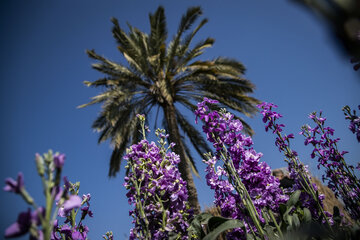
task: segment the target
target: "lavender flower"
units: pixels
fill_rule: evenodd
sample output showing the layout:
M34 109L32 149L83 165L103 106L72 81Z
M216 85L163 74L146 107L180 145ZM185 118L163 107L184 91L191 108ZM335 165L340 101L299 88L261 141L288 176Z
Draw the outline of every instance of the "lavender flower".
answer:
M93 213L90 209L90 203L91 195L89 194L83 195L81 199L77 194L79 191L80 186L78 182L74 184L68 181L67 178L64 178L65 186L65 191L66 191L72 194L62 204L62 199L56 204L60 207L58 212L58 216L65 218L62 225L57 221L53 229L52 235L52 239L57 240L62 238L62 236L71 239L78 239L83 240L87 239L87 233L89 232L89 228L83 223L84 219L88 216L93 218ZM81 212L81 216L78 222L76 220L76 216L79 210L74 210L80 208Z
M101 236L106 240L113 240L114 238L113 237L113 233L111 231L107 232L105 235Z
M342 109L345 115L345 118L350 120L349 129L351 132L355 134L358 142L360 143L360 116L357 116L356 112L354 109L351 113L351 110L349 106L346 106ZM360 105L358 105L358 109L360 110ZM359 63L359 67L360 69L360 65Z
M7 178L5 181L6 184L4 188L3 189L4 191L18 193L16 194L20 194L20 193L24 186L24 182L23 173L21 172L19 172L18 175L16 182L15 180L11 178Z
M169 238L170 234L175 234L181 239L187 239L186 232L189 225L187 220L190 220L192 215L187 202L188 195L186 187L186 182L182 179L176 166L180 160L178 155L170 151L170 146L166 148L166 140L167 136L163 130L157 130L156 134L159 138L160 147L153 142L146 140L144 135L144 139L137 144L132 145L128 150L124 158L127 162L127 167L129 172L125 178L124 186L128 189L127 195L129 204L133 205L134 209L129 214L133 216L135 225L130 231L130 239L165 239ZM144 116L139 116L142 126L144 134Z
M89 228L82 223L86 216L92 217L93 213L89 208L90 194L84 195L82 199L78 196L79 188L79 183L73 184L68 181L66 177L64 177L65 188L63 189L60 185L62 167L64 163L65 155L57 153L53 155L51 150L42 156L36 154L35 159L37 171L43 182L46 206L44 208L38 206L24 187L23 173L19 173L16 181L10 178L6 179L6 185L3 190L10 192L14 192L22 196L25 201L35 210L28 209L28 211L20 213L16 222L9 226L5 231L5 237L9 238L21 236L30 233L30 239L46 240L50 239L54 240L67 239L86 239ZM76 224L76 216L78 211L74 211L75 208L79 208L84 205L81 209L81 220ZM65 219L62 226L59 222L56 218L57 214ZM57 206L55 212L52 211L55 201Z
M58 153L54 155L54 163L56 167L57 168L61 169L63 167L65 160L65 154L60 154Z
M89 217L93 217L93 212L88 208L90 208L90 204L89 202L91 198L91 195L90 194L84 195L83 194L82 200L83 198L82 202L83 206L85 204L87 205L81 208L82 214L81 219L83 219L88 215Z
M59 208L58 216L63 217L69 216L68 215L72 209L81 207L82 200L79 196L75 195L71 195L68 200L65 201L62 207Z
M5 231L5 238L19 237L25 234L29 231L31 224L33 220L33 214L32 214L30 209L28 209L28 211L20 213L16 222L9 226Z
M281 153L282 151L287 159L290 176L295 182L293 188L286 191L292 192L296 190L301 190L300 201L303 207L305 207L309 209L312 215L313 219L319 220L323 219L323 221L330 225L331 220L328 218L330 214L324 211L323 206L323 202L324 196L318 193L316 184L311 182L311 178L308 172L307 167L299 160L297 152L292 150L290 147L290 139L295 137L291 134L287 135L282 133L285 126L284 124L278 124L276 121L282 117L282 115L272 110L278 107L271 103L264 102L257 107L261 109L261 113L263 116L263 122L266 123L265 129L267 132L270 128L276 136L275 144L278 148ZM324 121L324 119L319 119L320 121Z
M66 239L79 240L86 240L87 238L87 234L89 231L88 227L81 223L77 226L73 227L66 224L60 227L57 227L59 233L65 237ZM62 239L55 234L54 234L52 239Z
M198 108L195 112L196 118L200 118L204 122L203 129L207 136L207 140L211 142L216 150L215 156L207 155L207 162L206 174L207 183L211 188L215 190L215 197L214 204L220 207L222 216L229 218L239 219L244 221L249 232L256 231L261 235L262 227L259 225L265 221L262 217L263 209L268 209L277 212L279 204L287 201L288 197L284 194L279 186L279 180L272 176L270 168L265 162L260 162L262 154L255 151L252 147L253 143L251 138L242 134L241 131L243 128L241 121L237 119L230 113L223 109L219 111L210 111L208 104L212 104L217 103L217 101L204 98L204 102L198 103ZM227 238L234 239L244 239L245 234L241 229L237 229L229 234ZM248 209L250 213L250 217L248 214L244 209ZM216 165L221 162L224 163L220 166Z
M308 125L303 126L301 134L306 137L305 144L311 144L314 148L311 155L312 158L317 158L318 162L317 166L320 170L320 166L324 167L325 171L325 175L323 175L323 181L327 182L330 189L334 192L336 197L341 198L344 202L346 208L354 219L360 219L360 186L359 181L354 172L354 167L345 163L344 155L348 152L344 151L339 151L337 145L340 139L333 137L334 133L334 129L325 126L326 118L321 117L322 113L320 112L319 117L314 111L309 117L315 122L316 126L312 128Z

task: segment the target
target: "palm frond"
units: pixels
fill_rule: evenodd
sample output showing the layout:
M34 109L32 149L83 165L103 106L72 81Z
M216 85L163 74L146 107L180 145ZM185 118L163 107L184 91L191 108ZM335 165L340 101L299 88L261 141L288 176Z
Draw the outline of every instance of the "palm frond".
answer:
M78 108L84 108L84 107L99 103L103 102L116 97L119 101L125 101L126 99L131 97L134 93L121 91L121 89L114 87L116 88L111 88L108 90L102 93L91 98L93 100L88 103L78 106Z
M181 34L187 30L190 29L191 25L195 22L200 15L202 15L202 11L201 7L197 6L196 7L192 7L188 8L186 14L183 15L178 28L178 33L177 35ZM181 35L180 36L181 38Z
M150 55L153 56L159 54L160 54L161 50L161 44L162 46L165 42L167 38L166 17L165 16L164 9L161 5L154 14L149 13L150 27L150 35L149 39Z
M187 10L187 12L182 17L177 33L174 37L168 48L168 63L166 67L166 72L171 72L174 67L175 62L176 62L174 58L175 57L178 50L178 47L180 43L180 39L181 39L183 33L188 30L191 26L197 19L202 13L202 11L200 7L192 7Z
M141 48L138 43L139 43L137 34L135 34L135 30L129 25L130 29L130 33L129 35L122 29L121 29L117 19L113 18L112 17L112 21L114 25L112 30L114 38L117 40L118 45L118 49L123 55L128 62L130 66L133 70L139 74L144 74L144 70L146 71L144 63L146 62L146 56L143 56L141 52Z
M193 31L186 36L185 36L183 41L181 42L181 46L179 52L180 56L184 54L185 54L186 51L188 51L190 44L193 39L198 31L208 22L208 19L204 18Z
M97 70L107 75L112 77L113 79L115 78L121 84L127 81L130 83L133 83L145 86L145 87L149 87L149 84L141 78L139 73L136 70L136 68L133 72L126 67L118 63L116 63L105 58L97 54L96 54L94 50L87 50L87 52L88 56L92 58L101 62L102 63L98 63L92 64L92 67ZM86 85L91 86L94 84L97 85L93 82L85 82Z
M192 171L195 175L195 176L200 177L198 170L196 166L196 164L190 150L188 146L184 144L184 148L186 161L187 161ZM182 141L186 140L183 137Z
M189 62L190 61L199 56L202 54L204 49L207 48L212 47L212 46L215 41L213 38L208 38L198 43L191 49L182 54L182 56L179 61L174 71L177 73L183 72L187 70L186 66Z
M178 110L176 113L177 120L183 132L185 133L199 155L202 156L203 153L206 153L211 152L211 148L208 146L207 142L203 137L199 131L191 124L188 121Z
M161 5L154 13L149 14L150 28L150 33L148 34L128 24L128 32L122 29L117 19L113 18L112 34L125 61L120 63L108 59L98 54L93 50L88 50L87 55L96 61L91 67L105 75L101 78L93 82L85 81L85 86L105 88L103 92L95 96L87 103L78 107L84 107L98 103L102 103L102 109L99 115L93 123L92 128L99 132L99 143L108 140L114 147L110 162L109 176L114 176L119 171L122 156L128 146L139 141L141 137L138 127L137 113L148 114L156 106L169 109L167 117L171 119L176 118L180 136L172 136L181 145L180 149L176 148L196 175L197 169L189 145L185 145L185 140L189 139L196 152L200 155L211 150L204 138L185 116L176 107L176 102L193 112L196 108L196 102L202 101L204 97L215 99L222 103L218 106L211 106L213 110L223 106L251 117L257 110L254 105L260 101L250 96L255 87L250 81L244 78L245 68L239 61L229 58L219 57L212 60L199 60L199 56L208 48L214 45L214 39L209 37L193 44L193 40L198 32L209 21L203 18L196 26L195 24L202 14L201 7L190 7L182 17L177 30L170 43L166 44L168 34L164 9ZM241 118L238 119L243 123L245 132L252 133L250 126ZM165 117L163 125L170 134ZM183 165L185 174L189 173L185 164ZM177 135L176 130L172 133Z
M226 96L220 96L210 92L204 92L203 95L211 99L213 99L219 101L221 105L234 110L240 112L249 117L253 115L258 112L257 108L258 107L254 106L260 102L256 99L248 96L243 96L242 98L238 97L239 98L233 98ZM248 102L244 102L245 99Z
M109 177L113 177L116 176L116 173L119 172L123 155L126 148L126 147L125 143L124 145L117 147L114 148L112 152L112 154L110 158L110 165L108 175Z
M114 148L110 161L109 176L112 177L116 175L119 172L123 156L127 147L129 147L129 143L134 144L140 141L141 137L141 134L139 130L139 121L136 115L141 113L148 113L148 111L142 111L145 110L141 107L136 107L132 113L127 116L129 116L128 120L125 124L121 123L117 126L122 126L121 128L117 128L113 133L114 135L112 136L113 140Z

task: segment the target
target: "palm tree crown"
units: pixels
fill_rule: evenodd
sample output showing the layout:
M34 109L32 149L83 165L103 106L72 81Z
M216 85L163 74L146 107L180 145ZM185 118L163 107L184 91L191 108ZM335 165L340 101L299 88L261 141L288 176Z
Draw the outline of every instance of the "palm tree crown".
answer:
M114 176L120 169L121 158L127 146L140 141L137 114L147 114L157 106L164 111L164 126L169 132L171 141L176 143L175 151L181 156L180 172L189 185L193 184L190 170L190 166L195 174L197 171L190 150L184 141L187 137L193 146L200 155L210 150L204 138L179 110L175 104L180 104L193 112L196 107L196 103L206 97L218 100L222 105L251 117L256 111L255 105L260 101L247 95L253 92L254 86L251 82L242 77L245 70L244 66L239 62L230 58L219 57L212 60L195 60L207 48L213 45L215 39L207 38L195 44L191 43L198 31L207 23L207 19L202 19L195 28L191 28L202 13L200 6L189 8L182 18L177 31L171 41L167 44L167 29L164 8L160 6L155 13L149 15L151 31L149 35L130 25L128 34L123 30L116 19L111 19L114 25L112 31L113 35L117 42L119 51L127 61L126 65L115 62L96 54L94 50L87 51L89 57L98 61L92 67L103 73L105 77L92 82L85 82L86 86L103 87L105 91L94 97L90 102L79 107L83 107L97 103L102 103L102 111L94 122L92 127L100 132L99 142L110 139L114 147L110 162L109 176ZM240 119L244 123L245 131L252 133L250 126ZM190 191L189 195L196 194L196 189L194 194Z

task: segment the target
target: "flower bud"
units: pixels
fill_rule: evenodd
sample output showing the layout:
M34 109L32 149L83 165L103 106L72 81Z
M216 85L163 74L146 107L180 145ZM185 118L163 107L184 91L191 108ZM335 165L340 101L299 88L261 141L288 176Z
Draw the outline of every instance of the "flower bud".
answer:
M41 156L40 154L36 153L35 158L36 165L39 176L43 177L44 175L44 160Z
M54 163L56 168L61 169L63 167L65 160L65 154L62 154L56 153L54 157Z

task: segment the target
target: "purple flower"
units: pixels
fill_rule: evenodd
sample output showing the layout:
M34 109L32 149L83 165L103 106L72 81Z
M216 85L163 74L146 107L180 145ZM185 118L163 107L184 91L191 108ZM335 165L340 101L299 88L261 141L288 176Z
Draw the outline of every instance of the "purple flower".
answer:
M341 197L341 198L345 204L345 208L349 211L350 215L355 219L360 219L360 188L359 181L353 171L351 171L354 167L346 163L344 157L347 151L339 151L337 145L340 139L338 138L333 138L334 133L334 129L328 127L324 127L326 119L321 117L321 112L319 117L314 113L312 113L310 118L315 122L317 131L313 131L310 126L303 126L303 131L300 133L306 137L305 144L311 144L314 148L311 155L312 158L317 158L318 162L318 170L322 166L325 170L325 175L322 176L323 180L327 182L330 189L334 192L336 197ZM350 108L344 107L343 109L347 118L351 118L350 127L357 120L350 112Z
M72 232L72 230L70 226L66 224L62 226L60 230L60 234L61 233L65 234L65 236L71 236Z
M75 208L81 207L82 200L79 196L75 195L71 195L68 200L65 201L62 207L59 208L59 210L58 215L62 217L66 217L71 210Z
M22 172L19 172L18 174L17 181L11 178L7 178L5 181L6 184L3 190L5 191L17 193L19 194L23 188L24 186L24 180Z
M71 195L67 201L66 200L63 206L65 211L69 211L73 209L74 208L80 207L81 205L82 200L79 196L75 195Z
M251 219L244 212L243 198L246 198L235 182L234 178L238 178L246 189L249 194L260 218L263 207L267 207L278 213L278 205L287 201L288 197L284 194L279 186L279 180L272 175L270 168L265 162L260 162L262 154L255 151L252 147L253 143L251 138L242 134L241 131L243 127L240 121L234 118L232 114L223 110L219 111L211 111L207 105L210 101L206 100L198 104L198 108L195 113L199 119L205 119L203 129L207 136L207 140L211 142L216 150L215 156L208 156L206 171L206 177L207 183L215 192L215 205L219 206L223 217L245 220L250 223ZM245 234L241 229L237 229L228 234L228 239L244 239ZM247 231L251 230L256 231L255 227L251 225L247 225ZM229 170L234 168L235 174ZM265 121L269 117L266 114ZM288 138L292 137L290 134ZM264 221L261 217L260 220ZM280 116L275 114L274 116Z
M55 201L59 201L62 196L63 196L64 192L65 191L61 188L63 187L58 186L55 186L52 190L52 196L54 196Z
M90 209L89 211L89 206L86 206L81 208L82 214L81 218L83 219L87 216L85 215L89 215L89 217L93 217L93 213Z
M56 225L52 234L52 238L51 239L57 240L62 238L58 236L57 232L58 233L62 236L63 236L67 239L78 240L83 240L87 239L87 233L89 232L89 228L85 225L82 224L80 220L80 222L79 225L70 226L67 224L65 224L60 227Z
M82 233L78 231L74 230L76 231L72 232L71 237L71 239L76 240L86 240L86 235L87 235L86 233Z
M21 212L18 216L18 217L17 221L8 227L5 231L5 238L9 238L18 237L23 235L29 232L31 225L40 225L39 213L40 214L44 216L45 214L45 209L41 207L41 208L38 209L32 212L30 208L25 212Z
M27 212L21 212L18 216L18 217L17 221L10 226L5 230L5 238L19 237L25 234L29 231L31 224L31 211L29 208Z
M56 168L61 169L63 167L65 160L65 154L58 154L58 153L54 155L54 163Z
M351 113L351 110L349 106L345 106L343 109L344 113L346 117L345 118L350 120L349 129L351 132L355 134L358 142L360 143L360 116L357 116L356 112L354 109ZM360 111L360 104L358 107ZM359 63L359 67L360 69L360 65Z
M65 187L66 188L63 190L68 191L72 188L72 185L66 176L64 176L63 179Z
M307 170L307 167L302 164L298 157L298 153L291 149L290 148L290 139L295 137L293 134L286 135L282 133L283 129L285 125L276 123L283 116L272 109L278 107L271 103L265 102L257 106L262 109L261 113L264 117L263 119L264 123L269 123L264 127L267 132L270 128L276 136L275 144L281 153L282 151L287 159L290 176L295 182L292 188L286 191L290 193L297 190L301 190L300 200L301 206L309 209L314 219L319 219L322 213L321 209L323 206L322 197L316 194L317 189L316 185L311 183L311 178ZM318 117L313 113L308 116L315 120L321 125L323 125L326 119L320 116ZM303 128L300 134L302 134L307 131L311 132L315 134L319 131L319 127L312 129L308 126ZM314 143L316 140L312 138L308 138L305 142L305 145ZM328 133L331 133L330 128Z
M113 233L111 231L107 232L105 235L101 236L106 240L113 240L114 238L113 237Z
M136 207L128 213L133 217L135 226L130 231L130 235L129 239L138 239L140 235L150 237L153 239L167 239L170 232L177 234L183 239L188 239L185 235L187 229L189 225L187 220L191 219L191 213L188 207L187 199L188 195L186 187L186 182L182 179L176 166L180 161L179 156L163 146L159 147L153 142L149 142L145 139L131 146L124 157L127 162L127 167L130 170L125 179L124 185L128 191L126 195L128 199L129 204ZM163 140L167 137L164 131L157 130L156 134L160 139L159 143L165 144ZM145 226L149 231L145 232Z

